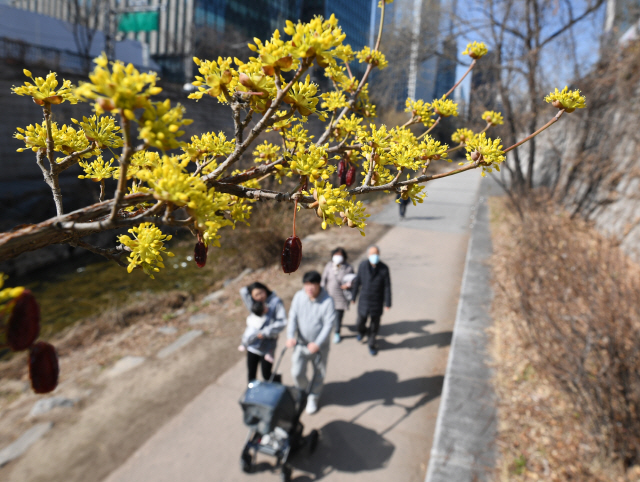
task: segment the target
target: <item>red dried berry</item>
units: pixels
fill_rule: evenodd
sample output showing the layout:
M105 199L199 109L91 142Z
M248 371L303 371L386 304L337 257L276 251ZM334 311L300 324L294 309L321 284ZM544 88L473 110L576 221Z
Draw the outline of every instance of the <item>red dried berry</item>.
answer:
M48 393L54 390L58 383L59 372L58 357L55 349L51 344L40 341L31 346L29 357L29 374L34 392L39 394Z
M339 184L342 185L346 183L346 163L344 159L342 159L338 162L337 173L339 181Z
M194 258L197 266L200 268L204 267L206 265L208 249L203 242L199 242L195 245L194 252Z
M296 271L299 267L302 257L302 246L300 238L294 235L290 237L285 241L282 253L281 263L284 273L291 273Z
M352 165L348 170L348 171L346 175L346 181L345 181L347 186L351 186L354 182L356 178L356 167Z
M40 328L40 313L39 306L33 294L28 290L24 290L21 295L17 297L7 325L6 337L9 347L14 351L20 351L29 348L38 337Z

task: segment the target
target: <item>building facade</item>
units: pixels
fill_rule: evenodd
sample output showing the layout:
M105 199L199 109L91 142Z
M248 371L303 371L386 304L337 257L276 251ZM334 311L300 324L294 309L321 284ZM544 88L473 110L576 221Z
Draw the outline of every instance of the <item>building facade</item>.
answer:
M407 97L429 101L436 97L441 97L455 82L455 72L457 53L455 37L447 35L451 25L449 10L456 7L445 0L396 0L386 6L381 47L390 63L388 68L374 73L372 83L376 84L376 90L382 92L382 99L390 108L403 109ZM378 7L378 0L326 0L325 9L325 16L336 15L347 37L346 42L350 44L355 51L367 46L373 47L377 38L381 11ZM355 74L363 74L366 66L355 61L351 67ZM443 40L442 31L446 36Z
M13 6L67 21L74 22L72 5L78 4L85 14L82 20L89 28L105 31L107 37L137 39L147 46L150 55L163 69L163 78L177 82L189 81L194 75L192 57L202 51L208 55L224 55L230 49L246 48L246 43L254 37L268 39L276 28L282 29L286 20L310 19L315 15L323 13L324 0L94 0L92 4L83 0L11 0ZM117 34L118 15L123 12L147 11L156 9L159 13L157 31ZM98 13L86 10L94 7Z

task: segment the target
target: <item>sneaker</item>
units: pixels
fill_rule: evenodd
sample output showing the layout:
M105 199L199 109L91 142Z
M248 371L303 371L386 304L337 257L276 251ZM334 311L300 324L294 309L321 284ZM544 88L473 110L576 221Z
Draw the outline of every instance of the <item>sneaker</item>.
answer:
M313 395L309 395L307 401L306 408L306 412L309 414L313 414L317 412L318 410L317 396Z
M341 342L341 337L339 333L335 333L334 336L333 341L336 345L337 344Z
M369 347L369 351L372 356L376 356L378 352L378 348L376 347Z
M356 337L357 341L360 342L363 340L363 335L359 333L358 333Z

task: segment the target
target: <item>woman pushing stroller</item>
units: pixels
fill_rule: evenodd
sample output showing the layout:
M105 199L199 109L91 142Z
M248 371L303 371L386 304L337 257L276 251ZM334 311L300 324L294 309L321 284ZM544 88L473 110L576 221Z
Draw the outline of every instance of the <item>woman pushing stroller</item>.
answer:
M280 298L263 284L259 282L255 282L239 290L241 297L250 313L247 319L247 325L239 349L247 351L247 359L248 379L249 383L257 378L258 363L261 365L262 375L265 380L270 380L278 335L283 330L287 323L284 305Z

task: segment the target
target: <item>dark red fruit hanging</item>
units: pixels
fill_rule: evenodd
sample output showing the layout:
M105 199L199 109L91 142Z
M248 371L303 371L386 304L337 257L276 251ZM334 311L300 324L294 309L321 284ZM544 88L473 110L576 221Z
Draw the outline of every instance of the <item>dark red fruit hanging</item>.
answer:
M339 181L339 184L342 185L346 183L347 165L344 159L341 159L338 164L337 173Z
M299 267L302 257L302 246L300 238L296 236L296 217L298 201L297 198L294 204L293 229L293 234L291 237L287 238L284 244L281 259L281 263L284 273L291 273L296 271Z
M291 273L296 271L299 267L302 257L302 246L300 238L294 235L290 237L285 241L282 253L281 263L284 273Z
M205 267L207 259L208 249L202 241L200 241L195 245L194 252L194 258L197 266L200 268Z
M346 181L345 181L347 186L351 186L354 182L356 177L356 167L352 165L348 170L346 174Z
M39 394L48 393L54 390L58 383L59 370L58 359L55 349L51 344L40 341L31 346L29 357L29 374L34 392Z
M9 347L14 351L20 351L29 348L38 337L40 328L40 313L39 306L33 294L28 290L24 290L21 295L17 297L6 328L6 336Z

